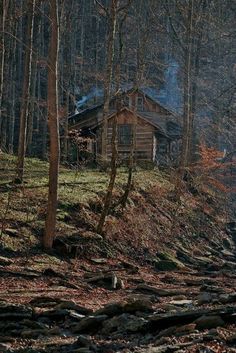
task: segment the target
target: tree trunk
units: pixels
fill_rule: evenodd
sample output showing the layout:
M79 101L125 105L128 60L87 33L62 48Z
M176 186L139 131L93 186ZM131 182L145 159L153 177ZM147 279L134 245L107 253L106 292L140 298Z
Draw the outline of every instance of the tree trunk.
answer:
M108 32L107 55L107 62L106 75L104 85L104 101L103 116L102 139L102 155L106 161L107 157L107 124L108 126L107 118L109 111L109 106L111 95L111 87L113 70L114 54L114 49L116 29L117 15L117 10L118 0L112 0L112 2L108 19Z
M184 176L184 170L189 162L191 148L192 138L191 134L192 128L191 100L192 92L191 76L192 62L192 45L193 23L193 0L191 0L189 5L188 16L187 37L187 41L185 50L184 85L184 110L183 133L183 141L181 161L181 175Z
M57 0L50 0L50 10L51 32L48 63L48 120L50 139L50 150L49 183L47 214L45 228L45 233L43 239L43 247L46 249L51 249L52 247L56 229L56 214L57 208L58 186L59 160L59 154L60 150L59 143L59 133L58 110L57 78L58 50L59 44L58 21L58 7Z
M129 160L128 171L128 176L124 192L122 196L121 197L119 204L121 204L121 207L124 208L126 207L127 202L132 185L133 176L133 172L135 164L134 157L135 159L136 142L136 138L137 120L137 116L135 112L135 118L133 126L132 139L132 143Z
M105 83L105 87L104 96L105 100L103 114L103 133L102 140L103 144L102 149L102 155L107 157L107 130L108 124L107 117L109 109L110 96L111 92L111 84L113 69L115 36L116 34L117 10L117 1L113 0L111 5L109 30L108 43L108 52L107 75ZM97 228L97 232L100 234L102 233L106 218L107 217L112 199L112 195L115 183L117 172L117 159L118 155L117 146L117 114L119 113L121 106L120 101L120 97L117 97L117 113L114 118L112 129L112 142L111 140L112 148L111 167L110 178L108 187L102 211ZM122 45L120 48L119 58L116 70L117 78L117 83L116 88L118 92L120 84L120 71L122 52Z
M9 0L4 0L2 1L1 10L1 19L2 25L1 23L0 43L0 50L1 55L0 62L0 147L4 147L2 141L1 135L3 116L3 111L2 113L3 105L3 97L4 75L5 55L5 30L6 18L9 4Z
M111 168L110 179L104 203L102 212L99 221L97 228L97 233L102 234L105 221L109 211L112 198L112 195L114 187L116 177L117 173L117 145L116 141L117 131L116 133L117 127L117 114L114 118L112 133L112 149Z
M18 150L17 173L17 179L16 177L17 182L22 183L23 179L24 171L24 163L26 147L26 137L27 127L28 113L30 92L31 74L32 54L33 34L34 18L35 4L35 0L28 0L27 27L27 31L25 53L25 58L24 73L23 86L22 101L20 117L20 124L19 139Z
M8 150L8 152L11 154L15 153L14 152L14 141L15 123L15 119L16 99L16 83L17 79L16 70L16 40L14 40L12 44L12 51L13 51L11 67L11 83L12 81L11 90L11 101L12 99L10 112L9 127ZM14 36L16 36L17 30L17 25L15 24L14 32Z
M134 159L135 147L136 137L137 117L136 112L135 113L135 117L132 132L132 144L130 152L128 167L128 175L126 184L124 192L120 199L118 204L121 204L121 207L125 209L126 205L131 188L132 184L133 175L134 163ZM122 28L127 16L127 12L120 23L119 34L119 49L120 55L118 65L118 70L117 77L119 77L119 85L120 83L120 75L121 67L123 56L123 37ZM137 86L139 81L137 78L136 81ZM137 76L138 74L138 68L137 70ZM135 109L136 110L136 106Z
M37 72L37 66L35 61L32 66L32 82L33 80L31 87L32 85L31 94L31 100L29 103L28 113L27 126L27 130L26 147L27 153L29 156L32 155L32 151L33 133L34 113L35 109L35 92L36 88Z

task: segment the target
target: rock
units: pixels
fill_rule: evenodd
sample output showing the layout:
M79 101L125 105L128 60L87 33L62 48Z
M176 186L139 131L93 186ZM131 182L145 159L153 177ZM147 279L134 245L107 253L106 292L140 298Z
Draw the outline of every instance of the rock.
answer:
M144 312L153 312L152 304L148 299L144 298L139 298L141 299L131 299L126 303L124 304L123 311L127 313Z
M229 294L229 302L231 303L235 303L236 301L236 292Z
M172 271L182 268L180 267L176 264L177 263L172 261L166 260L160 260L155 262L155 268L160 271Z
M181 249L177 249L176 254L177 259L182 262L182 260L185 264L186 263L190 265L194 265L195 263L194 259L189 251L185 249L183 249L183 246Z
M236 294L232 293L234 294L223 294L219 295L218 300L221 303L225 303L223 304L230 303L236 302Z
M13 318L13 321L0 320L0 329L1 335L6 333L8 334L13 331L21 331L21 330L26 328L27 327L23 324L21 323L24 321L16 322Z
M160 329L164 327L168 328L169 327L177 325L183 325L196 322L193 320L196 320L203 316L208 318L211 317L220 318L217 324L222 322L224 320L229 322L234 320L234 316L236 312L236 308L234 306L230 307L226 306L220 306L216 308L207 308L195 310L188 310L177 312L173 312L165 314L155 313L149 317L149 327L150 331ZM213 325L212 328L217 327Z
M185 342L187 343L173 344L165 344L158 347L150 347L146 349L142 349L138 352L143 353L167 353L176 352L183 348L185 348L190 346L194 343L190 342Z
M20 323L23 325L31 329L47 329L49 328L47 324L46 326L45 324L40 322L27 319L25 319Z
M54 309L50 310L47 310L39 313L35 315L39 320L45 318L53 321L57 321L64 320L67 318L78 321L81 321L86 315L78 313L76 310L60 309ZM89 311L90 315L92 311Z
M233 253L230 251L225 249L221 251L221 253L224 257L228 257L234 259L235 257Z
M47 268L45 269L44 269L42 273L44 276L53 277L65 278L66 277L62 274L58 272L57 272L51 268Z
M108 320L103 323L103 327L101 333L105 334L109 334L116 331L121 332L133 332L131 333L143 331L146 328L148 321L141 317L137 317L133 315L125 313L119 316L116 316Z
M219 333L217 329L215 328L211 329L208 331L208 335L209 334L213 336L218 336Z
M56 305L54 309L57 310L64 310L62 309L74 310L81 314L85 315L89 315L92 314L93 311L90 309L86 308L76 304L75 302L71 301L64 301L57 305Z
M227 343L234 344L236 343L236 333L235 333L231 335L226 339L226 341Z
M115 275L117 274L111 273L106 273L104 274L98 274L90 276L90 278L86 279L87 283L95 283L96 285L104 287L110 289L120 289L124 288L124 284L122 280Z
M124 303L111 303L106 305L102 308L98 310L94 313L95 317L97 315L106 315L110 317L112 317L116 315L122 314L123 312L124 307Z
M79 335L77 338L77 340L74 345L81 347L90 347L93 343L90 336L86 335Z
M41 296L43 297L39 297L33 298L30 302L30 304L36 307L53 307L59 304L62 301L58 298L45 297Z
M80 348L70 351L70 353L92 353L92 352L89 348L85 347L81 348Z
M86 316L84 315L72 310L70 310L69 313L69 318L73 320L80 321Z
M201 286L200 291L211 293L221 293L223 292L223 289L218 286L211 285L205 284ZM210 294L212 295L214 294Z
M154 330L166 327L166 328L177 325L184 325L192 322L196 319L203 315L204 311L188 310L189 311L173 312L165 314L160 314L156 313L151 316L150 315L149 321L151 330Z
M157 339L153 341L153 344L156 346L161 346L168 343L169 345L171 342L171 337L167 337L163 336L164 337L158 338Z
M96 264L106 264L107 263L107 259L101 258L91 258L90 261Z
M12 343L15 341L15 336L14 338L6 335L2 336L0 334L0 341L1 343L5 342Z
M4 320L8 319L12 320L16 319L17 320L21 320L32 317L32 309L28 306L17 304L12 304L4 302L0 302L0 319Z
M229 299L229 294L220 294L218 298L218 301L221 303L227 303Z
M133 320L131 320L126 323L125 332L130 332L134 333L137 332L141 332L145 330L147 326L148 322L148 321L141 317L137 317Z
M159 288L151 286L144 284L139 284L135 289L135 291L147 292L151 292L161 297L169 296L173 296L186 294L186 289L176 289L168 288L170 289Z
M10 259L2 256L0 256L0 266L7 266L12 264L13 262L14 261Z
M21 337L23 338L34 339L39 337L40 336L45 336L49 335L49 331L47 329L43 329L33 330L27 329L29 330L23 330L21 333Z
M227 238L223 238L222 243L223 246L228 249L232 249L233 245L232 241L231 241Z
M185 268L185 267L181 261L169 254L167 253L159 252L156 254L158 259L155 262L155 267L157 270L164 271L169 271L181 269Z
M180 309L176 306L172 305L168 303L166 303L162 305L162 309L165 311L171 312L175 312L179 310Z
M171 327L161 330L157 336L155 337L158 339L162 337L168 337L172 335L176 330L176 326L171 326Z
M51 335L61 336L61 329L57 326L54 327L48 330L48 334Z
M112 273L111 278L111 288L114 289L119 289L124 288L124 286L123 281L116 276L116 274Z
M80 321L77 325L73 327L73 333L85 333L96 332L101 328L102 322L106 320L109 317L106 315L99 315L95 316L90 316L86 317Z
M222 268L230 271L235 271L236 267L236 263L231 261L227 261L223 264Z
M180 334L178 333L184 334L182 333L186 334L184 333L190 333L194 332L196 328L196 324L195 323L191 323L191 324L184 325L180 327L176 328L175 333Z
M205 293L200 293L197 298L198 304L200 305L211 302L213 298L211 294L207 292L203 292Z
M19 233L17 229L7 228L4 230L4 234L5 233L10 236L14 237L18 237L19 235Z
M139 299L134 298L130 298L127 302L114 303L108 304L94 313L95 316L100 315L106 315L109 317L113 317L117 315L121 315L123 313L135 313L139 312L141 313L145 312L148 313L153 312L152 304L151 301L146 298L137 298Z
M193 301L191 300L184 299L182 300L173 300L170 302L169 303L169 304L177 306L191 306L193 305Z
M206 269L204 272L205 275L208 275L210 273L211 275L215 274L215 276L216 276L218 272L222 270L222 265L220 264L213 263L208 265L204 268Z
M184 295L176 295L175 298L176 302L177 301L187 300L187 297Z
M122 261L121 264L122 267L126 269L127 269L128 272L134 274L138 273L139 272L139 268L138 266L131 263L127 261Z
M2 343L0 343L0 352L7 352L5 351L10 352L11 352L10 347L9 345Z
M40 313L35 316L38 318L45 317L50 319L51 320L56 321L60 320L64 320L66 316L68 316L70 315L70 311L66 309L54 309L50 310L47 310Z
M167 273L169 274L165 274L161 279L162 282L165 283L172 284L174 283L179 285L183 285L186 283L184 283L182 278L176 277L175 274L173 274Z
M210 316L204 315L202 316L193 322L196 324L196 328L202 330L206 329L210 329L215 328L219 326L224 326L225 324L225 323L220 316Z

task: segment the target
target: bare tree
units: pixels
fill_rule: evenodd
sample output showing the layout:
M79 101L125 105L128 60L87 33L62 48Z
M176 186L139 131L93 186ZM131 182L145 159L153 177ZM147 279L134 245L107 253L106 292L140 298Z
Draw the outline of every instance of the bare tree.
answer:
M57 74L59 38L58 19L58 4L57 0L50 0L50 15L49 15L51 27L51 34L49 51L48 62L48 120L50 139L50 155L49 178L49 183L48 200L46 222L45 227L45 231L43 239L43 245L45 249L51 249L53 244L53 240L55 236L56 226L56 217L58 194L59 155L60 148L59 145L59 134L58 111L58 99L57 84L58 78Z
M122 59L123 48L122 33L122 27L127 17L127 12L132 0L128 0L125 6L119 6L119 1L113 0L110 11L111 14L110 19L109 27L108 46L108 62L106 83L107 87L105 87L105 99L103 115L104 122L103 131L103 143L105 144L104 148L106 149L107 143L107 115L109 110L111 82L112 78L113 68L114 48L118 15L120 12L123 13L119 25L119 49L115 76L117 96L116 97L117 104L116 108L117 112L113 120L112 133L112 139L111 143L112 147L111 166L110 178L105 198L102 212L99 221L97 228L97 233L102 233L106 218L108 214L110 207L112 199L112 195L115 183L117 172L117 159L118 155L117 146L117 115L119 114L121 107L121 97L119 92L120 86L121 67Z
M119 0L112 0L112 2L109 9L104 7L97 1L96 1L99 5L105 12L107 17L108 23L108 29L107 52L107 62L106 75L104 85L104 101L103 116L102 139L102 154L106 160L107 154L107 136L108 120L109 106L111 95L111 87L113 71L114 51L117 17L117 9ZM116 124L113 124L112 141L112 149L111 170L110 179L106 194L102 212L100 218L97 228L97 233L102 233L106 217L108 213L109 208L116 176L116 154L117 154L115 146L116 134Z
M206 0L190 0L186 6L180 1L176 0L174 4L167 0L166 8L172 35L181 53L183 72L183 140L181 160L180 163L182 177L184 174L184 170L191 162L193 158L193 127L196 110L198 88L197 84L200 67L199 64L203 34L205 29L205 14L207 6Z
M9 5L9 0L3 0L1 6L1 24L0 43L0 92L0 144L2 148L1 134L2 122L2 111L3 91L4 75L5 55L5 32L6 18Z
M35 0L28 0L27 19L27 31L25 52L25 56L24 75L23 83L22 102L20 116L20 128L19 135L18 154L17 169L17 173L16 182L22 183L23 179L24 169L24 163L26 148L26 140L27 124L29 104L30 93L31 77L32 55L33 36L34 18L35 4Z
M107 57L106 70L104 82L104 102L103 115L102 138L102 154L106 160L107 156L107 128L108 124L107 117L108 119L109 106L111 95L111 88L113 71L114 55L114 50L116 30L117 18L117 12L118 8L119 0L112 0L109 7L105 7L97 0L95 0L108 22L108 27L107 50Z

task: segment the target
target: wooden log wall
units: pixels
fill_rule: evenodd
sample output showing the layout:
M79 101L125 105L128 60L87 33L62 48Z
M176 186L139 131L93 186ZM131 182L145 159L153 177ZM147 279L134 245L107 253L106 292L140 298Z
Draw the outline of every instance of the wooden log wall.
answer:
M134 149L135 155L137 160L146 160L153 161L154 157L153 155L154 147L154 128L152 125L137 117L131 112L123 111L118 115L117 124L130 124L134 126ZM128 159L132 149L132 145L120 145L118 142L118 152L121 159ZM111 145L112 131L112 126L114 119L112 117L109 121L107 135L108 133L108 140L107 153L109 159L112 151Z

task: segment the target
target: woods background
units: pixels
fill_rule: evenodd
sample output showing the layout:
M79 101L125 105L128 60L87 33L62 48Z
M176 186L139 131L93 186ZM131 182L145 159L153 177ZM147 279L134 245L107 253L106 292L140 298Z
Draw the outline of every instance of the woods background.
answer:
M180 113L189 114L194 123L194 132L196 144L202 139L209 144L221 150L233 151L235 147L235 43L236 39L235 24L236 1L206 0L185 1L181 0L162 1L150 0L130 1L124 18L124 12L117 16L117 31L115 42L113 76L119 59L118 49L121 41L124 59L121 65L121 80L120 87L125 88L132 86L145 87L148 93L156 97L169 108ZM47 60L50 30L48 1L15 1L3 0L1 4L1 35L0 56L1 64L0 101L1 105L0 128L1 149L5 152L16 152L18 144L19 123L23 105L27 103L27 154L47 158ZM107 66L107 38L109 31L109 20L104 8L109 8L110 1L102 1L101 6L92 0L63 1L59 0L58 4L59 14L60 43L59 58L59 111L61 120L78 109L86 106L86 102L97 102L102 99L105 73ZM29 70L30 90L28 99L23 92L23 83ZM32 63L27 67L26 62L27 52L32 45ZM190 112L185 112L186 102L190 97L191 103ZM65 142L62 158L66 158L67 151ZM121 1L121 7L127 5L127 1ZM32 26L32 32L29 28L30 22ZM65 119L61 123L66 124Z

